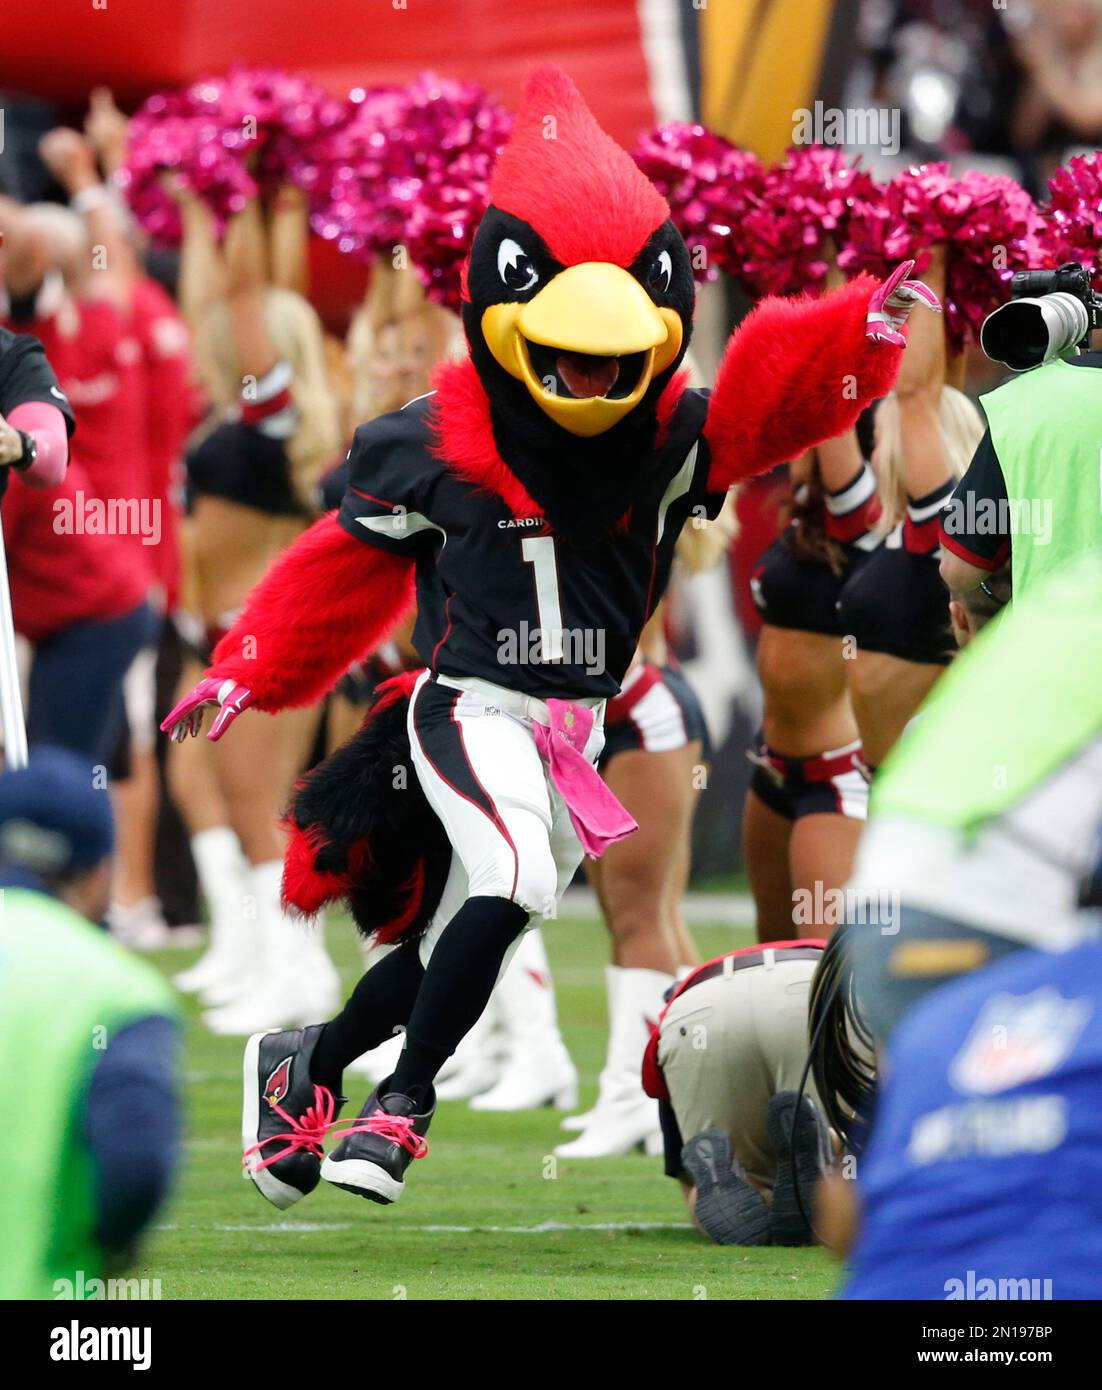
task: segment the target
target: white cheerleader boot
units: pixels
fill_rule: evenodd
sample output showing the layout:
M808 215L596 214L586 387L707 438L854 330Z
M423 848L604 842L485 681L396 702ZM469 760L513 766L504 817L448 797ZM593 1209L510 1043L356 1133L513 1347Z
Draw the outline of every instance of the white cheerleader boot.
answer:
M399 1032L385 1042L366 1052L345 1067L345 1071L367 1078L371 1083L376 1084L390 1077L395 1069L404 1043L404 1034Z
M222 1007L209 1010L202 1017L208 1028L219 1035L247 1035L269 1028L302 1025L326 1020L336 1011L340 1000L340 980L326 952L321 929L305 925L284 913L280 900L282 861L253 866L251 879L262 948L260 984Z
M192 836L190 844L200 886L210 918L210 935L208 948L198 961L174 977L173 984L184 993L200 992L215 985L221 980L239 975L253 953L248 943L241 939L244 934L243 917L247 866L236 835L229 827L220 825Z
M622 968L612 964L605 966L605 975L609 1039L606 1049L606 1060L598 1079L598 1095L593 1107L588 1111L568 1116L563 1119L560 1126L564 1131L579 1132L585 1129L595 1114L609 1098L614 1077L611 1040L612 1020L616 1011L617 990L624 972Z
M608 1086L578 1137L555 1148L555 1155L566 1158L597 1158L626 1154L641 1145L649 1152L661 1152L661 1134L657 1103L642 1091L641 1070L643 1054L664 1003L663 996L674 980L663 972L645 969L623 968L615 990L606 1069L609 1074Z
M470 1108L480 1111L516 1111L550 1105L565 1110L577 1105L578 1077L558 1028L553 985L542 937L537 927L523 933L514 955L494 991L509 1045L508 1059L495 1086L472 1099Z

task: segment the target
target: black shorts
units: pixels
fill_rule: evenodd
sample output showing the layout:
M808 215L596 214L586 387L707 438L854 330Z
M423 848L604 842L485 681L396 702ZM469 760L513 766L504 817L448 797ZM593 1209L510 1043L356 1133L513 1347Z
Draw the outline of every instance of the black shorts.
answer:
M603 768L619 753L633 750L657 752L681 748L696 740L701 742L703 759L711 756L710 742L701 704L695 692L679 671L646 661L630 673L620 694L608 701L605 716L605 744L598 765Z
M843 632L854 637L860 651L881 653L914 663L947 666L957 650L949 618L949 593L940 578L938 553L912 553L902 546L883 545L848 578L840 594L838 610Z
M781 757L762 742L755 752L747 755L756 766L749 786L759 799L779 815L792 821L814 814L838 814L860 820L866 819L868 802L868 773L861 759L861 744L856 743L814 758L796 759Z
M226 422L213 429L187 457L188 500L197 495L217 496L270 515L301 517L307 514L292 485L290 469L284 442L270 437L253 427L240 422Z

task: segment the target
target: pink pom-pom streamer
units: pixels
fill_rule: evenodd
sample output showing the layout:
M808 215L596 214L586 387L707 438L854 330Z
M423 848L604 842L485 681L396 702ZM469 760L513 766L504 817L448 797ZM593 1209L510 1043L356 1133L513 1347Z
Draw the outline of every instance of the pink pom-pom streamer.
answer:
M475 230L488 203L491 167L512 128L511 114L478 84L441 78L426 72L404 87L386 87L353 94L352 117L327 141L319 162L321 166L312 223L314 230L346 252L363 256L390 255L396 246L404 246L433 298L454 308L459 304L461 270Z
M699 281L714 280L721 273L737 273L746 257L741 224L761 192L765 171L759 159L699 124L672 122L642 134L632 152L635 161L670 204L672 219L688 245L695 278Z
M139 223L156 242L176 245L181 235L178 209L162 185L162 177L171 171L211 208L219 227L261 189L289 180L309 191L317 184L317 171L313 150L348 118L345 106L306 78L268 69L235 68L226 74L201 78L182 91L155 94L147 100L129 124L127 160L116 177Z
M826 243L830 240L839 251L846 243L850 219L865 202L878 200L879 194L874 178L841 150L819 146L790 148L784 159L766 172L760 195L743 219L742 235L746 249L740 274L745 283L758 294L794 294L820 291L829 269Z
M1102 251L1102 155L1090 153L1074 156L1054 172L1048 184L1050 201L1045 213L1043 239L1048 256L1047 265L1055 266L1074 260L1091 270L1093 289L1102 292L1102 267L1099 262Z
M929 248L941 242L949 248L944 305L946 332L953 352L976 340L985 315L1008 297L1010 279L1016 271L1044 264L1043 222L1030 195L1011 177L970 171L954 177L945 163L932 163L905 170L881 190L881 198L862 202L849 221L846 244L839 255L839 265L848 275L864 270L883 276L904 259L914 259L919 276L929 263Z

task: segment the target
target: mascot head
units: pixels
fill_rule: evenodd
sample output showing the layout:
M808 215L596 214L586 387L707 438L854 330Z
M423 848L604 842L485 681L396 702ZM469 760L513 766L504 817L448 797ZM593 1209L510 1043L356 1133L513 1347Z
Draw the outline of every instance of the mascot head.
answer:
M513 133L498 159L491 184L490 204L475 236L467 268L463 316L474 362L494 408L531 440L535 433L560 437L563 430L580 440L622 433L634 416L649 415L686 349L691 328L694 288L688 250L670 219L669 206L624 150L600 129L571 80L556 67L540 67L530 77Z

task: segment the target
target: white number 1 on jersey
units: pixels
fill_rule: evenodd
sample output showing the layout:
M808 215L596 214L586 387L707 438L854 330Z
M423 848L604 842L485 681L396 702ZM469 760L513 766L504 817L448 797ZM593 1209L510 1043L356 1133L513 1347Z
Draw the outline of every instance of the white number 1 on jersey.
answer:
M563 660L563 624L557 570L555 540L550 535L522 538L522 558L534 567L537 611L540 634L541 660L546 661Z

